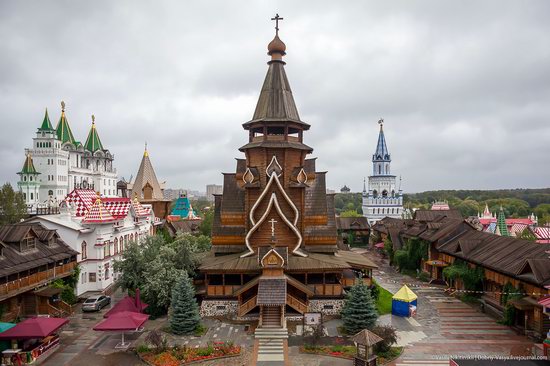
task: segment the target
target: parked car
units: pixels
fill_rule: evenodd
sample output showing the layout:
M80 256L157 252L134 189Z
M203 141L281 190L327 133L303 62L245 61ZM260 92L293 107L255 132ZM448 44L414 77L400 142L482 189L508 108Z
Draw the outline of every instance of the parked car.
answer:
M111 298L108 296L100 295L96 295L98 296L92 296L85 300L82 306L82 311L98 311L100 310L111 303Z

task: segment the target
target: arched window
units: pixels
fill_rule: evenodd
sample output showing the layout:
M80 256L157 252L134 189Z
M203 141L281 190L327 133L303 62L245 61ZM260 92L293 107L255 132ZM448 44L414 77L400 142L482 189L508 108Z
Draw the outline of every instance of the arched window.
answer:
M81 257L83 260L87 258L87 244L84 240L81 245Z
M378 174L381 174L381 166L382 165L378 164Z
M377 190L373 190L373 194L374 198L377 198L378 193Z
M118 238L115 238L114 241L114 253L115 255L118 254L119 250L119 245Z
M382 195L383 197L387 197L388 193L387 190L383 190Z
M132 241L133 243L134 239L134 234L132 234L134 233L130 234L130 241Z
M121 236L119 241L120 247L120 252L122 253L124 250L124 237Z
M49 190L48 193L49 196L53 196L54 192L53 194L53 190Z

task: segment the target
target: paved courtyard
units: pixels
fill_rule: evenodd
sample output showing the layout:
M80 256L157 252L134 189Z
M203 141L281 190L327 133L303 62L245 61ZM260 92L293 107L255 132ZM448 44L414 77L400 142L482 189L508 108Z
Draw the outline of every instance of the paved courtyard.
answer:
M494 356L530 356L535 343L524 336L518 335L508 327L499 324L492 318L480 312L473 307L459 300L444 293L443 288L428 288L426 284L398 273L392 268L388 266L387 262L376 255L375 260L379 266L379 270L375 271L374 275L379 284L394 294L400 288L402 283L412 283L422 287L410 287L418 296L417 317L410 319L386 315L380 318L381 323L391 324L398 328L399 338L398 345L405 346L405 353L392 365L448 365L449 356L469 356L473 355Z

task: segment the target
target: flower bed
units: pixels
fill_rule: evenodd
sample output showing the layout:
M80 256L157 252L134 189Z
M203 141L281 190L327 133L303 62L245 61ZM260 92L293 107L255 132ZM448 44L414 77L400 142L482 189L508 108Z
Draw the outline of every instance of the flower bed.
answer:
M348 359L352 359L356 353L356 346L345 346L341 345L327 346L316 346L306 345L301 347L300 348L300 352L304 353L324 355L329 356Z
M155 366L174 366L185 365L197 362L222 358L237 356L241 354L241 346L234 346L232 342L216 342L204 347L195 348L183 347L174 347L162 352L155 352L155 349L149 349L145 347L139 347L137 351L139 356L150 365Z

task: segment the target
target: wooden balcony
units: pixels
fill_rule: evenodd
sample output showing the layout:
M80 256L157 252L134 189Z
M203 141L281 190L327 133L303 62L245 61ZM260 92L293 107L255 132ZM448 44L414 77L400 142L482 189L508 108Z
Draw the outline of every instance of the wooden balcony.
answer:
M303 314L307 311L308 306L300 300L288 294L287 295L286 300L286 304L288 305L300 313Z
M252 310L257 304L257 296L255 296L253 297L241 305L239 307L238 314L239 316L243 316Z
M207 288L207 295L210 296L233 296L234 291L241 287L240 285L208 285Z
M350 287L358 283L359 279L357 278L351 279L353 278L342 278L340 281L343 287ZM370 286L372 283L372 279L368 277L363 277L362 280L365 285Z
M322 296L338 296L342 295L343 288L341 284L310 284L309 286L313 288L315 293L315 295Z
M77 264L76 262L71 262L60 266L58 266L53 269L36 273L28 276L22 277L16 280L5 283L0 285L0 301L30 290L36 287L38 287L60 278L66 277L72 273Z

